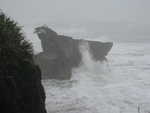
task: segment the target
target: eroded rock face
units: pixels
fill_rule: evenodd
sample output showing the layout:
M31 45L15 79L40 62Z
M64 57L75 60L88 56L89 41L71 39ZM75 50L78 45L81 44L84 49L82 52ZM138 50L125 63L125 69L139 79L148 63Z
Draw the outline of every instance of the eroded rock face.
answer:
M71 75L72 68L79 66L80 63L82 58L81 59L82 56L80 52L79 46L83 43L88 43L89 47L89 50L94 60L99 60L101 61L106 60L106 56L112 47L114 45L110 42L104 43L96 41L83 40L73 39L71 37L59 35L56 32L45 26L41 26L43 27L37 27L35 30L35 31L40 39L42 44L43 52L42 52L35 56L35 60L39 65L41 67L42 71L43 78L58 79L62 80L65 79L70 79Z

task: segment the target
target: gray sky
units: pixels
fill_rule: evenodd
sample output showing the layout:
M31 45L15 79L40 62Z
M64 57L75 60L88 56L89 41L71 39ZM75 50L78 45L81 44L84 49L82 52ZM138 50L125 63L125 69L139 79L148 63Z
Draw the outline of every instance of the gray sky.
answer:
M150 23L150 0L0 0L0 7L2 10L22 24L26 24L42 22L47 21L54 21L58 22L60 21L64 21L69 22L67 21L81 22L86 20L87 21L116 21L118 22L123 21L141 23Z

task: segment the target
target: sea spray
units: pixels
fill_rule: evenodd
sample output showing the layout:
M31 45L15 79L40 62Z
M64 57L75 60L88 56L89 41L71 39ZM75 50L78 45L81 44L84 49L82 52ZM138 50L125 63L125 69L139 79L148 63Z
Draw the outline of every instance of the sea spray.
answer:
M97 79L103 78L103 74L105 77L106 72L108 74L110 70L110 68L108 62L104 61L103 62L99 61L96 61L93 59L89 49L89 45L88 42L82 41L80 44L79 49L82 56L82 60L80 66L76 68L73 69L72 74L73 75L72 80L77 79L80 81L84 82L87 79L93 80L91 79L99 80ZM81 78L84 77L84 79ZM101 81L100 79L99 81Z
M149 92L150 86L150 79L149 75L150 71L149 69L150 63L148 59L150 58L150 54L149 50L144 48L150 48L150 44L133 44L135 43L129 44L127 43L123 44L115 44L111 52L107 57L108 58L108 62L95 62L92 58L88 49L88 45L84 46L80 50L83 56L82 61L79 67L75 69L73 69L72 73L73 77L68 81L56 81L52 80L44 81L46 92L47 98L46 102L47 108L49 113L138 113L139 108L140 113L144 113L145 110L149 110L149 105L150 96ZM136 53L134 54L127 54L129 53ZM139 56L136 55L139 54ZM108 65L109 62L109 66Z

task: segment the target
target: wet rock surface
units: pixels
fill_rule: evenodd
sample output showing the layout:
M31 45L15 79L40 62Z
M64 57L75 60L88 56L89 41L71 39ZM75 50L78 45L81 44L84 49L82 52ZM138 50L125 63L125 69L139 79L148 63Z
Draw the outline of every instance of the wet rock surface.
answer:
M57 79L61 80L70 79L72 70L74 67L78 67L80 65L82 57L80 49L80 45L84 44L86 45L87 44L89 48L89 50L94 60L99 61L97 60L101 61L106 60L106 56L112 47L114 45L110 42L107 42L105 43L97 41L82 40L78 39L74 39L70 37L61 35L59 35L54 31L46 26L36 27L35 31L40 39L42 44L43 52L40 53L35 56L35 60L37 64L39 64L40 67L42 71L43 79Z

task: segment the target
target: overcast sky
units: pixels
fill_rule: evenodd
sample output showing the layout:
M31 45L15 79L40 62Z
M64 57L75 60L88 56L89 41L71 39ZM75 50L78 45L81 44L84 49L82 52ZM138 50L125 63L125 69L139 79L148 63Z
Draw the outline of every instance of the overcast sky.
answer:
M87 21L123 21L141 23L150 23L150 0L0 0L0 8L9 15L18 21L19 23L24 24L35 23L45 21L74 21L74 22Z

